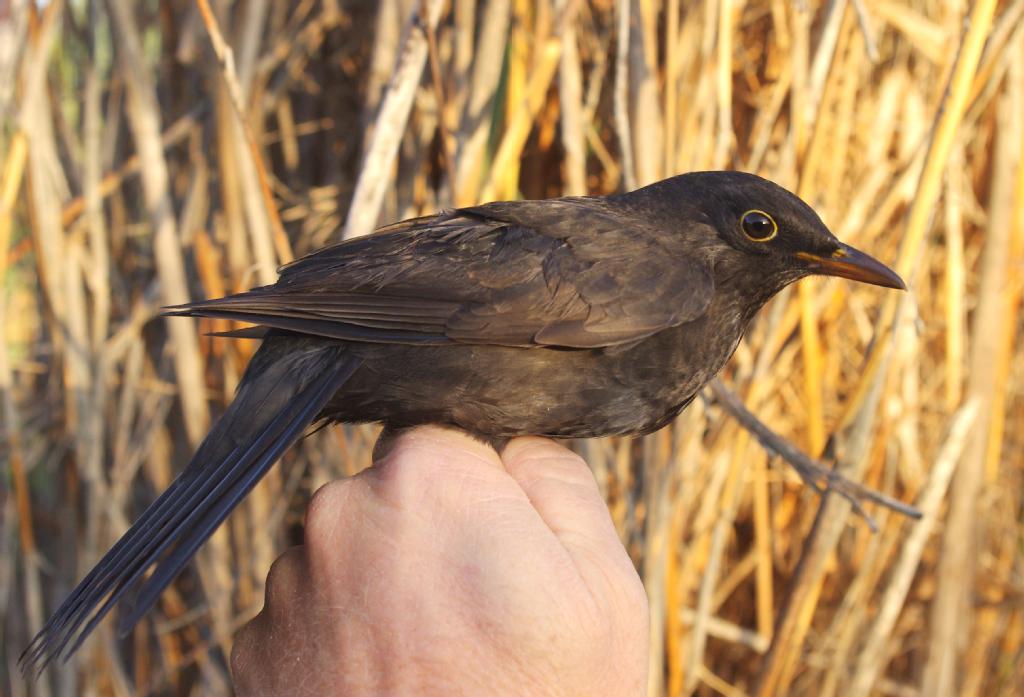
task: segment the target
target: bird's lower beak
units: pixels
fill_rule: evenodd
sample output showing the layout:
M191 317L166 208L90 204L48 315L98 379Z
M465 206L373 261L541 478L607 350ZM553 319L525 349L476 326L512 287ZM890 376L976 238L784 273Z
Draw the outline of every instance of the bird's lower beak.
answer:
M850 246L840 243L840 248L827 257L805 252L797 252L796 256L807 263L814 273L841 277L885 287L906 290L905 282L891 269L872 257Z

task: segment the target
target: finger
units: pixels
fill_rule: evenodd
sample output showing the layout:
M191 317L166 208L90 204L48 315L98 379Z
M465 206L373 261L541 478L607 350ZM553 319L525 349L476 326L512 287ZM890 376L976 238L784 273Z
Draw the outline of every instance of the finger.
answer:
M465 503L497 486L514 487L505 470L501 459L491 446L462 431L435 426L423 426L405 430L395 436L385 456L357 477L357 487L369 486L375 494L397 505L422 509L427 502L461 497Z
M563 542L576 544L587 541L600 547L610 544L621 547L606 505L591 471L583 459L568 449L548 439L533 437L524 437L511 440L503 452L502 458L506 469L527 495L531 503L548 526Z
M240 628L235 634L229 662L232 679L236 695L252 696L258 694L256 687L263 682L261 672L265 664L261 654L262 640L262 612Z
M490 443L469 433L456 428L432 425L396 429L388 427L383 430L374 449L374 464L383 464L399 455L404 456L415 453L416 459L433 462L439 459L443 462L453 461L502 468L501 460Z
M268 573L265 586L265 593L264 612L289 612L292 603L306 587L307 581L307 573L305 559L305 548L301 546L294 546L282 553L272 564Z
M401 436L411 430L409 427L393 427L385 425L382 429L373 448L371 455L371 462L376 463L382 461L389 455L395 444L400 440Z
M382 459L353 478L327 483L315 493L307 509L305 539L309 559L317 562L316 569L326 560L335 559L344 549L353 555L367 540L352 537L351 530L368 526L396 538L430 524L433 533L456 532L462 519L504 492L519 499L526 510L530 502L504 469L501 459L491 446L459 430L434 426L424 426L404 430L390 436L391 443Z

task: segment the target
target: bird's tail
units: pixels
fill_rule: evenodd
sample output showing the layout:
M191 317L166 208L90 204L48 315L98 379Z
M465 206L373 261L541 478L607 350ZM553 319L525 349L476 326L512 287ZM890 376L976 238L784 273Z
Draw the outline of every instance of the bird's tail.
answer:
M35 674L56 658L65 659L75 651L109 611L133 588L139 588L118 624L124 634L141 618L214 530L284 452L316 418L326 403L360 365L340 344L326 344L319 340L270 334L249 364L230 407L200 445L189 465L104 556L47 621L18 660L24 673ZM155 571L146 579L143 574L155 564Z

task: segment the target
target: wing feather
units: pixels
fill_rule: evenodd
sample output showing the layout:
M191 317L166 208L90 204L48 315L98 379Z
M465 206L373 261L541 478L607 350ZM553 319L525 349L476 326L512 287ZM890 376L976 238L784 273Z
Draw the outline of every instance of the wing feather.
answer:
M545 201L502 202L405 221L368 236L330 246L283 267L278 283L231 296L170 308L168 314L197 315L237 320L288 331L351 341L397 343L468 343L531 347L595 348L629 343L702 315L710 303L714 288L710 270L691 257L671 254L642 223L607 213L600 199L570 198Z

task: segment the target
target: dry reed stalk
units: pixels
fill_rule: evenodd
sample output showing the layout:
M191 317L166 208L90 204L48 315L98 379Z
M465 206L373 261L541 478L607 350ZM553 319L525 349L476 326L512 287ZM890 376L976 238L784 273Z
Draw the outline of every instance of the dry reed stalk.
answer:
M789 45L792 76L789 117L790 121L786 150L783 152L781 165L786 177L784 185L792 186L798 164L798 158L806 151L807 131L807 123L809 115L807 93L810 50L809 45L810 41L809 37L811 16L809 7L801 4L786 4L793 24L788 28L793 40Z
M560 127L565 155L565 194L578 196L587 195L584 111L582 76L575 27L575 23L568 22L562 30L562 48L558 76Z
M147 166L141 170L143 190L154 233L153 241L164 303L168 305L182 304L189 301L184 265L172 210L167 167L160 138L160 111L152 79L147 69L141 42L131 6L123 0L114 0L110 4L111 14L122 40L119 45L128 88L128 113L137 151ZM189 441L195 448L209 427L209 414L205 399L205 388L202 376L203 366L194 326L189 323L171 321L166 324L175 346L174 360Z
M125 159L124 163L115 171L107 173L100 181L99 188L99 193L102 198L106 198L117 191L127 177L137 174L141 166L141 162L138 155L133 154ZM203 107L196 107L193 111L182 116L172 123L161 135L161 142L166 149L183 141L195 126L198 114L203 111ZM66 228L70 228L85 211L86 201L84 195L73 198L63 206L61 223ZM103 137L104 143L112 139ZM108 123L117 123L115 119Z
M749 459L743 456L747 441L739 438L730 464L722 496L719 502L719 514L715 522L711 535L707 561L699 587L689 650L689 662L686 668L687 682L683 685L684 692L692 692L696 687L696 681L703 678L704 658L713 591L717 582L727 539L733 524L738 506L740 488L744 484Z
M245 97L235 69L234 54L223 38L216 18L206 0L195 0L219 63L223 87L235 116L230 130L237 153L232 159L242 164L238 171L254 255L258 261L261 283L268 284L275 280L277 261L284 263L292 260L293 256L272 195L256 136L246 116ZM256 9L247 16L258 15L260 10ZM237 135L239 126L244 143ZM243 152L248 152L248 163Z
M437 113L437 127L443 166L445 171L449 191L447 197L452 198L456 183L456 174L454 156L454 145L448 124L451 106L445 95L445 88L442 80L440 60L437 47L436 29L428 23L424 29L427 35L428 55L430 70ZM421 3L421 12L426 9Z
M484 200L514 196L519 187L510 184L509 173L518 171L518 162L534 121L544 102L548 90L560 61L562 46L561 40L549 36L551 27L535 27L531 73L525 84L522 99L510 102L511 111L504 135L494 154L487 182L481 190L480 197ZM572 20L569 9L555 20L558 24Z
M987 40L978 73L978 78L973 86L969 101L973 103L979 100L983 91L992 84L992 78L1000 67L1004 69L1008 63L1006 57L1008 43L1015 41L1019 42L1023 25L1021 21L1024 16L1024 1L1016 0L997 19Z
M667 606L666 571L669 562L667 550L667 520L670 513L671 470L666 465L671 436L663 431L643 438L643 454L646 476L650 477L645 488L645 509L644 544L645 552L641 571L652 617L664 618L671 609ZM647 694L664 694L665 656L660 652L649 653ZM665 622L652 621L650 627L650 645L663 645L665 641Z
M629 35L629 63L630 109L637 185L645 185L662 178L663 146L663 121L658 98L658 35L657 31L658 13L655 7L655 0L635 0L631 3L632 13L632 29Z
M4 527L8 529L16 527L21 566L23 570L26 618L29 622L42 620L41 584L39 578L39 562L33 522L32 504L21 438L22 421L13 391L12 367L5 335L0 345L0 394L7 459L14 499L13 507L8 502L9 491L5 490L2 498L4 505ZM6 250L9 245L13 205L21 186L27 158L27 139L22 132L16 132L10 141L3 167L0 171L0 250ZM0 326L6 326L8 307L7 291L3 288L0 292ZM7 278L6 253L0 257L0 277ZM42 684L41 694L49 694L49 684ZM4 576L13 575L13 569L5 569ZM12 656L4 656L10 664L16 659ZM13 545L5 545L5 551L10 548L13 553ZM11 592L4 592L5 599L11 596ZM11 581L5 578L5 586Z
M282 224L272 192L259 144L260 138L247 117L244 100L251 90L258 44L267 8L262 0L247 5L240 30L237 73L232 49L223 38L218 21L205 0L197 0L196 4L218 60L222 82L218 83L227 94L235 117L230 127L240 168L243 200L254 256L258 260L260 281L271 284L276 278L276 265L293 260L291 246ZM215 590L211 604L215 637L225 654L230 653L231 625L231 604L225 592L232 587L232 570L227 563L229 539L227 527L220 527L200 557L200 567L204 576L215 580L210 584ZM242 541L257 566L268 567L274 558L272 541L265 535L247 535L249 529L259 529L269 516L272 503L280 493L281 481L277 471L268 473L247 497L244 509L251 525L246 529L240 516L236 520L236 541ZM251 578L243 574L238 584L238 601L244 605L253 593ZM224 287L209 288L208 297L224 295ZM239 125L244 139L244 145L237 136ZM197 190L205 196L205 186Z
M820 677L820 697L833 697L843 691L852 660L851 656L862 635L872 607L871 598L873 591L880 583L879 577L892 557L901 530L899 517L890 515L886 510L879 513L882 534L869 535L863 552L854 562L858 570L856 575L844 591L841 604L832 617L827 630L818 634L823 639L808 653L807 662L820 659L824 675ZM816 680L819 676L807 675L802 681Z
M271 237L280 263L287 263L293 259L290 243L283 228L273 196L257 138L247 118L244 99L247 84L252 73L256 40L262 24L262 16L266 10L266 0L258 0L248 5L243 35L247 40L243 44L240 79L235 70L234 53L221 34L217 20L206 0L195 0L221 67L224 83L238 122L241 126L252 163L252 168L258 179L259 189L264 207L263 213L270 223L272 233ZM263 216L251 215L249 224L253 225ZM273 264L268 271L273 274ZM257 240L266 238L261 234Z
M497 0L486 4L480 24L477 58L473 67L472 76L457 137L457 181L454 201L458 205L467 205L477 202L479 189L482 185L486 155L485 150L488 132L492 124L487 114L488 109L494 109L492 104L501 74L501 69L508 39L508 29L511 16L511 0Z
M375 120L375 127L365 154L360 174L342 233L345 239L371 232L376 226L402 134L413 104L413 99L427 59L427 41L421 23L436 28L442 9L442 0L426 0L423 14L417 9L411 14L405 30L405 36L397 64Z
M936 523L941 502L944 498L971 429L975 422L979 409L979 402L974 398L958 410L951 421L948 434L931 471L929 481L921 492L919 508L924 512L924 518L912 524L913 529L903 544L899 559L891 567L891 575L879 602L879 610L871 627L863 639L863 646L843 694L855 697L868 694L880 671L888 638L892 634L897 615L905 601L907 592L919 563L924 546Z
M372 128L377 110L395 68L399 45L404 24L403 18L411 12L413 0L381 0L377 5L377 12L375 16L374 39L371 56L365 69L364 94L365 98L361 111L360 125L364 128Z
M845 2L832 2L823 34L815 54L808 78L806 114L794 114L813 123L807 142L806 153L801 153L803 161L797 193L806 200L812 200L812 187L817 185L819 162L825 157L826 149L822 144L834 128L831 116L839 78L853 66L843 66L828 72L837 52L841 57L845 52L845 45L839 46L841 36L844 40L853 30L847 23L847 32L839 33L846 8ZM801 311L801 332L804 363L804 380L808 422L807 450L816 454L822 451L826 442L823 397L824 353L814 310L814 292L818 280L809 279L799 282L798 288Z
M734 141L732 104L733 100L732 82L733 66L732 62L734 33L733 28L734 16L737 10L741 10L743 5L742 0L735 7L732 0L719 0L718 13L718 28L716 66L717 118L716 143L712 160L712 169L729 169L732 159L731 155Z
M955 60L940 115L936 122L906 224L906 231L895 267L911 288L917 268L917 260L935 201L938 196L943 170L952 147L954 136L966 109L968 97L986 35L991 24L995 8L994 3L983 0L975 5ZM843 422L849 421L862 402L865 394L878 379L879 370L885 361L884 351L872 351L857 387L857 393ZM889 296L877 321L875 335L879 336L892 326L903 299Z
M24 174L27 170L32 215L38 222L35 246L53 251L59 244L61 230L53 206L62 181L50 129L50 101L44 90L46 57L56 37L56 23L63 4L55 1L47 10L35 36L30 38L21 67L24 95L19 111L16 132L4 166L0 208L4 213L0 218L0 230L7 243L10 232L10 214ZM23 416L12 395L13 377L7 345L0 349L0 388L3 394L3 411L8 452L15 499L25 619L35 626L44 619L43 590L40 572L41 563L34 523L29 478L29 465L25 460L22 442ZM38 265L48 294L53 314L59 320L64 318L65 305L62 291L52 265L40 261ZM51 683L44 681L39 684L39 693L45 697L51 694ZM7 325L6 298L0 298L0 319ZM66 671L59 680L66 683L68 679Z
M962 227L962 193L964 186L962 170L965 164L962 147L955 147L951 153L945 196L944 218L946 233L945 295L946 311L945 400L947 409L953 409L961 402L962 393L964 353L964 327L965 313L963 302L965 291L964 244Z
M8 145L3 166L0 170L0 249L5 250L9 249L12 224L13 212L16 198L20 190L27 158L27 138L23 132L19 131L14 133ZM0 275L6 275L8 258L7 254L1 254L0 259Z
M746 693L742 690L738 689L722 678L715 674L705 667L701 666L699 677L701 681L716 692L728 697L743 697Z
M1005 439L1008 391L1005 387L1010 379L1015 339L1015 327L1019 326L1021 302L1024 297L1024 275L1021 271L1024 266L1024 149L1017 154L1018 165L1009 222L1010 227L1005 285L1002 290L1004 310L995 358L996 372L995 384L1002 387L994 391L991 412L991 425L985 462L986 483L992 485L997 480ZM1013 80L1014 108L1024 108L1021 102L1024 88L1024 42L1018 40L1016 51L1012 55L1012 65L1008 80Z
M617 25L614 94L614 108L615 124L619 145L624 189L629 190L637 187L637 178L628 95L630 80L628 55L631 39L631 0L616 0Z
M215 117L216 151L220 163L219 172L219 198L221 202L220 221L224 229L223 234L228 240L227 248L228 266L233 284L241 281L244 271L251 265L250 245L242 242L247 238L241 191L241 176L235 155L238 151L236 147L236 119L232 117L229 99L225 89L219 89L215 94ZM259 269L265 268L265 263L259 263Z
M762 457L756 457L751 485L754 489L753 498L753 509L757 566L756 571L756 624L759 636L766 641L772 637L775 598L771 551L775 534L771 527L767 462ZM795 313L791 313L787 324L784 302L774 302L765 326L774 328L774 335L763 342L748 382L748 390L743 403L752 409L759 409L767 394L769 369L777 358L782 346L783 336L790 333L783 327L796 325ZM740 438L749 439L745 432Z
M676 129L678 122L680 50L679 36L680 22L680 0L667 0L663 20L665 29L664 99L663 111L665 122L663 171L669 174L675 173Z
M691 529L696 532L681 557L684 561L682 570L678 573L678 584L674 595L679 598L686 598L699 584L698 573L707 563L710 533L714 523L720 497L730 471L726 461L728 454L723 452L716 459L711 480L706 483L704 490L706 495L695 514ZM686 644L680 646L680 651L672 654L672 659L681 662L672 670L669 694L683 694L686 689L694 685L694 678L691 674L694 662L688 658L694 650L690 636L686 636ZM687 657L687 664L682 663L683 657Z
M432 73L411 75L412 105L394 132L394 156L384 162L386 216L417 214L493 196L602 193L621 189L625 180L737 162L800 191L840 237L913 271L914 300L893 311L888 296L839 281L780 296L755 323L731 364L728 377L772 430L800 442L814 427L846 438L841 461L856 466L859 481L910 501L932 490L941 434L963 403L956 383L981 379L956 357L969 351L964 332L975 327L990 220L1000 127L995 107L1014 92L1024 0L1005 2L987 27L967 27L980 52L973 70L951 49L966 11L984 6L957 0L888 3L833 0L795 4L781 0L532 2L455 2L442 7L433 38L425 37ZM11 209L4 331L22 477L38 559L59 562L35 581L43 605L58 601L74 572L62 559L88 560L90 544L100 550L190 455L174 396L178 382L162 325L151 325L162 294L138 172L150 168L124 130L130 79L126 68L84 45L104 46L109 20L98 4L85 3L86 13L60 12L60 49L31 64L52 108L34 125L42 195L31 188ZM717 408L694 403L672 428L635 446L624 438L578 444L591 463L624 542L641 567L655 607L652 693L750 693L764 665L787 694L845 694L857 658L874 651L872 692L913 694L926 664L942 549L898 517L879 512L880 533L841 524L845 507L831 500L814 528L815 500L783 466L769 468L764 454ZM290 7L264 2L217 4L219 29L234 48L238 86L287 235L299 252L333 236L359 178L360 155L374 141L382 86L397 63L400 28L420 0L396 0L369 6L302 0ZM308 440L288 460L287 475L260 492L230 521L229 544L204 553L202 590L185 575L125 646L104 628L79 663L49 685L62 693L226 693L225 638L257 608L268 561L300 522L302 497L321 483L368 464L373 429L345 428ZM158 135L190 291L215 296L271 279L277 256L251 155L213 53L195 50L205 41L202 16L192 0L169 0L181 21L163 24L147 5L133 8L140 35L146 36L164 132ZM1021 420L1020 317L1023 178L1019 168L999 185L1012 192L1003 321L993 341L990 425L983 454L983 501L974 509L984 570L972 580L974 643L962 656L964 694L993 694L1017 684L1024 620L1015 608L1022 438L1011 426ZM228 400L255 342L203 339L197 344L214 401ZM0 563L0 592L12 597L3 616L12 647L32 628L22 564L16 577ZM918 568L904 594L892 595L893 569L906 569L911 535ZM455 191L439 151L438 127L447 126L455 146ZM64 327L86 339L88 360L75 366ZM547 36L559 45L548 78L539 74ZM49 9L27 24L34 38L56 15ZM23 78L17 92L19 107L36 102ZM0 691L25 693L0 669ZM804 353L820 359L821 370L806 371ZM19 147L0 129L0 151ZM102 509L98 535L86 529ZM13 497L4 521L19 517ZM819 348L801 342L809 327ZM958 523L940 519L952 536Z
M788 589L777 621L772 643L760 672L754 694L765 695L787 692L796 668L797 656L803 645L816 604L819 600L827 564L834 550L850 509L849 503L834 496L824 496L818 509L812 529L805 540L799 561ZM881 391L881 383L876 383L866 396L863 410L847 430L836 434L841 444L837 449L841 454L835 469L856 481L860 479Z
M888 0L872 3L872 13L897 30L910 41L914 48L936 65L943 64L950 38L945 28L930 19L915 8L903 3Z
M1005 293L1013 211L1013 197L1017 180L1021 145L1020 131L1016 116L1021 105L1019 91L1011 88L1000 100L997 110L997 141L993 164L987 231L981 263L977 307L971 329L967 398L979 402L978 426L972 433L954 478L939 568L938 585L931 615L932 634L922 688L927 693L941 697L958 693L957 658L966 648L972 622L972 592L979 556L977 519L978 497L983 481L994 394L999 391L995 358L999 355L998 342L1006 313Z
M963 655L963 663L966 667L959 692L966 697L974 697L992 691L993 678L986 666L990 652L1007 638L1006 634L1013 617L1013 601L1007 595L1008 582L1015 572L1014 568L1018 561L1018 549L1013 533L1017 522L1008 511L1001 511L1000 520L994 521L997 528L988 548L991 556L985 566L986 580L978 585L982 601L975 612L971 643ZM1008 655L1014 655L1015 651L1007 645ZM1001 501L995 505L1000 508L1004 507Z
M474 62L475 48L481 48L475 45L475 37L477 22L477 3L472 0L456 0L452 3L453 27L454 35L451 40L453 47L450 68L449 86L453 92L451 102L452 114L461 115L470 89L470 73Z

